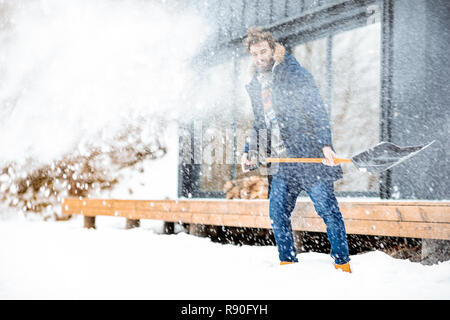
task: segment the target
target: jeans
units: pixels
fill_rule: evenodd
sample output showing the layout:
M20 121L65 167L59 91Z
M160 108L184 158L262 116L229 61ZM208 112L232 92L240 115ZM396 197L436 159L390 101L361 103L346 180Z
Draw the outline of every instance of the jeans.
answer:
M291 214L295 207L297 198L299 194L305 188L293 179L286 179L274 176L271 184L269 213L277 247L280 261L291 261L298 262L291 222ZM318 214L325 222L329 241L331 246L331 256L334 260L336 264L344 264L350 261L345 226L334 192L334 185L333 181L322 181L311 186L305 189L313 203L315 209Z

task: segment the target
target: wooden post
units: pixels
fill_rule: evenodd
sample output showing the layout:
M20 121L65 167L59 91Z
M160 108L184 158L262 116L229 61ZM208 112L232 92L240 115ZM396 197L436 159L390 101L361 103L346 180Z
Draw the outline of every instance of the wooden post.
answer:
M206 230L205 225L199 224L190 224L189 230L189 234L201 237L207 237L207 233Z
M165 221L164 224L164 233L167 234L174 234L174 222L169 222Z
M422 239L421 258L421 263L427 265L437 264L438 262L442 262L446 261L450 259L450 249L449 245L450 241L446 240Z
M93 229L95 229L96 228L95 223L96 217L94 216L84 216L84 228Z
M138 219L126 219L126 229L131 229L135 228L140 227L140 220Z
M297 250L297 253L300 253L304 251L303 248L303 242L304 232L298 231L293 231L294 237L294 243Z
M190 232L189 233L190 229L190 224L188 223L182 223L182 227L184 228L185 232L189 234Z

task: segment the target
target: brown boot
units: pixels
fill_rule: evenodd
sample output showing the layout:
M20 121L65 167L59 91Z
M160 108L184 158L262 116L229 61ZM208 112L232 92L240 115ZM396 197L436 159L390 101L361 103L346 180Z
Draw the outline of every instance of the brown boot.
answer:
M298 262L292 261L280 261L280 265L284 265L297 263Z
M349 262L348 262L344 264L334 264L335 268L336 269L340 269L345 272L351 273L351 270Z

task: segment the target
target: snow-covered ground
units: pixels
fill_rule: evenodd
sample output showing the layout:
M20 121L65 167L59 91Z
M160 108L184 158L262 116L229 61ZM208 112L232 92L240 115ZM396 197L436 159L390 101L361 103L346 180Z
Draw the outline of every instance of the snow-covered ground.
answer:
M406 260L398 260L378 251L352 256L352 275L335 270L328 255L319 253L299 253L300 264L279 266L275 246L238 246L213 243L207 238L200 238L180 232L174 235L161 235L162 223L158 221L143 221L140 229L124 230L124 219L114 217L97 217L97 230L82 229L82 216L66 222L52 222L32 221L14 216L0 220L0 299L450 299L450 261L431 266L426 266Z

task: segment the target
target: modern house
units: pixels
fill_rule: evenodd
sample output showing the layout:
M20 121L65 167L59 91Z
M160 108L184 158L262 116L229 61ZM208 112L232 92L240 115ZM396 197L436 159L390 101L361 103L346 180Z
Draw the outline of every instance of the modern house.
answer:
M209 106L195 121L187 121L180 136L180 155L178 196L182 198L224 198L223 186L226 181L242 177L239 161L245 138L245 132L252 127L252 115L250 103L244 87L250 79L249 68L251 61L241 42L250 26L261 26L272 32L276 40L284 45L313 76L328 110L331 122L334 146L339 156L349 157L382 141L388 141L401 146L419 145L435 140L434 144L413 158L379 175L362 174L350 165L343 165L344 178L336 183L337 195L343 197L370 197L384 199L415 199L438 200L450 198L448 183L450 174L449 156L450 144L450 91L448 77L450 70L448 55L450 19L450 2L443 0L301 0L229 1L208 0L194 4L200 12L204 13L215 28L197 62L202 67L204 94L195 103ZM195 161L191 155L197 154L195 148L210 153L209 161Z

